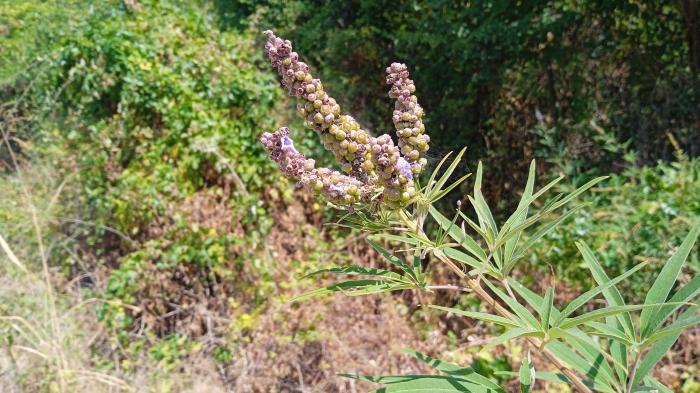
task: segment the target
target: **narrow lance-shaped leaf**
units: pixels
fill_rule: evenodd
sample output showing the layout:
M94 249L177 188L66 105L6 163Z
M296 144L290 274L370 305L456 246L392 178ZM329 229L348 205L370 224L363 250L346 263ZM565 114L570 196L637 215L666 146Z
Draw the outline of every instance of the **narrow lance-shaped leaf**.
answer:
M345 266L343 267L331 267L311 272L303 277L306 278L326 273L348 275L363 275L380 276L386 279L397 281L401 281L407 283L402 276L394 272L381 269L356 266Z
M401 351L423 362L435 369L446 374L475 383L488 388L494 389L494 392L500 392L504 393L504 390L494 382L470 367L462 367L458 365L438 359L432 357L416 351L406 349Z
M511 219L513 223L518 224L522 223L528 215L528 205L527 200L531 197L534 188L536 164L534 159L532 160L530 166L528 177L525 189L522 195L516 211L522 211L518 216L512 215L506 222L507 225ZM505 243L504 258L507 264L511 258L521 235L519 234L509 240Z
M523 337L532 337L543 338L544 334L542 332L533 330L530 328L512 328L514 329L509 329L504 333L490 341L482 350L484 351L488 351L497 346L505 343L512 340Z
M672 288L675 283L679 273L697 238L700 233L700 220L693 225L693 226L681 245L664 266L647 294L645 300L645 304L656 304L665 302ZM650 320L655 313L659 312L658 308L654 307L643 310L640 317L640 323L642 338L648 337L652 332L650 328Z
M321 296L336 292L341 292L347 295L356 296L410 288L411 286L407 284L400 284L392 282L377 280L352 280L337 283L321 288L306 292L292 299L291 302L296 302L308 299L314 297Z
M370 245L377 251L387 260L400 268L400 269L409 274L416 280L415 274L412 268L397 257L389 252L389 251L385 249L378 244L370 240L367 240Z
M530 353L528 350L527 357L522 361L519 372L520 384L520 393L529 393L531 392L535 382L535 371L534 367L531 362L530 357Z
M580 252L584 260L592 274L594 279L598 285L603 285L611 280L610 279L598 261L593 252L585 243L578 241L576 245ZM610 306L624 306L625 303L618 289L614 286L605 289L602 293ZM623 327L627 336L633 339L634 335L634 330L631 318L628 314L623 314L619 317L615 318L619 320Z
M596 320L610 316L618 315L624 313L652 307L658 307L660 304L654 304L650 305L637 305L615 306L598 309L576 317L565 320L559 324L559 327L563 329L568 329L590 321Z
M562 320L596 296L607 289L612 287L616 284L633 274L646 265L646 263L642 263L635 266L628 271L602 285L596 287L579 296L568 304L562 311L558 319L554 324L559 324Z
M462 231L461 231L459 227L452 225L452 222L445 217L432 206L429 206L429 213L442 228L442 229L447 231L451 238L453 239L463 247L476 258L483 262L487 257L486 253L472 238Z
M675 305L662 306L658 311L650 317L649 324L649 330L654 331L662 324L679 308L684 304L693 302L700 294L700 276L695 276L685 285L675 292L669 301L671 303L678 303Z
M539 307L539 311L541 318L541 322L544 329L547 330L550 325L550 317L553 306L553 288L547 288L544 299L540 308Z
M487 322L499 325L506 327L516 328L517 327L527 327L512 320L496 315L480 312L465 311L459 309L440 306L434 305L429 305L430 308L452 313L470 318Z
M431 193L433 197L435 193L440 191L454 171L459 163L466 150L465 146L458 154L453 161L440 178L431 188ZM428 197L430 200L430 195Z
M500 299L504 301L513 312L523 321L527 323L532 326L532 328L540 330L542 328L540 324L530 311L522 305L515 299L506 294L498 288L493 284L487 280L483 280L487 285Z
M679 331L671 335L661 339L654 344L652 346L647 352L639 363L633 382L633 386L639 384L649 373L658 362L667 354L669 349L672 347L682 332ZM689 308L679 317L682 319L691 317L695 312L694 308Z

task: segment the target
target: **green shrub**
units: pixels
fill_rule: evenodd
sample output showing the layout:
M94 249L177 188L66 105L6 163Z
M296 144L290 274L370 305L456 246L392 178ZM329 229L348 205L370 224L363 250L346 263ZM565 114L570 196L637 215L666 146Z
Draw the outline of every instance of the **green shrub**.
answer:
M179 302L188 290L206 300L214 287L223 288L224 294L247 294L245 303L254 308L269 285L256 279L269 280L266 263L243 264L259 258L262 240L272 221L266 205L278 203L289 193L289 183L275 173L255 137L263 130L272 128L273 115L281 96L270 73L260 71L262 59L249 32L221 32L217 27L217 17L203 4L188 5L176 1L147 3L130 8L122 4L105 5L109 18L89 14L74 33L55 44L59 49L49 59L45 70L32 74L36 81L29 93L31 111L51 114L46 120L35 120L45 144L73 153L61 166L74 172L82 187L81 214L94 225L85 229L84 239L100 263L110 266L106 297L114 301L102 307L99 314L115 329L127 329L137 317L151 322L172 311L170 304ZM157 333L168 336L179 324L158 323ZM217 309L225 313L226 298L218 300ZM236 276L246 270L246 279ZM60 124L60 131L54 131L55 123ZM164 300L158 289L167 292ZM136 312L131 305L141 305Z
M628 297L640 301L640 290L648 287L648 282L661 268L673 250L672 246L680 243L693 222L700 218L700 201L697 197L700 193L700 160L692 160L682 157L679 161L669 164L659 163L656 167L632 168L610 178L596 192L585 195L583 201L590 204L541 241L531 256L531 261L543 267L553 266L558 277L565 279L570 284L576 282L587 282L587 274L579 272L583 262L573 242L580 240L585 241L596 251L601 263L612 277L621 274L642 261L650 261L652 267L631 277L626 286ZM695 254L688 262L689 273L696 274L700 271L700 265Z

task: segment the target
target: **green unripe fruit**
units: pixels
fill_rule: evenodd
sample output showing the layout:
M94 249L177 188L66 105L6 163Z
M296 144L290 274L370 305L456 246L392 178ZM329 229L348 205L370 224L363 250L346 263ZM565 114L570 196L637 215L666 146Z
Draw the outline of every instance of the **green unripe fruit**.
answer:
M347 146L347 148L350 153L354 153L357 152L358 148L358 147L357 143L353 142Z
M344 131L340 130L338 130L335 134L335 136L338 141L342 140L346 138L346 134ZM319 114L319 117L320 115L322 120L324 118Z
M323 188L323 182L319 180L316 180L313 185L313 189L317 192L320 192Z
M316 113L313 117L313 121L318 124L323 123L324 119L323 115L319 114L321 113Z

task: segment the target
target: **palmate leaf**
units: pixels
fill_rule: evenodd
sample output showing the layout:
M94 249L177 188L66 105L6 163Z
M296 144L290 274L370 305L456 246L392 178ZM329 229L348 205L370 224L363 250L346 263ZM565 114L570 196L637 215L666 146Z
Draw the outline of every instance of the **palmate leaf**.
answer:
M349 296L357 296L405 289L409 289L413 285L388 281L376 280L368 280L353 280L340 282L321 288L306 292L295 297L290 301L295 302L306 300L310 298L327 295L332 293L339 292Z
M672 255L664 266L647 294L645 301L645 305L665 303L669 294L676 281L679 274L700 232L700 221L695 223L677 251ZM645 338L653 333L652 327L652 316L660 311L657 307L652 307L642 311L640 318L641 338Z

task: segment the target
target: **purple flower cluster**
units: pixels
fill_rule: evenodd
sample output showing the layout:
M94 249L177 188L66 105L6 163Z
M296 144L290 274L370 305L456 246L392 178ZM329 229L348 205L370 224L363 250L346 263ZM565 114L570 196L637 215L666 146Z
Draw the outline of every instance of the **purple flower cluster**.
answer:
M386 83L392 86L389 92L390 97L396 99L394 112L392 117L399 139L399 146L402 154L409 163L414 174L419 174L426 165L426 158L420 158L420 153L428 150L430 138L425 133L425 128L422 119L424 113L422 108L417 102L417 98L413 94L416 89L413 81L409 78L409 74L405 64L394 63L386 69L387 76Z
M416 88L410 79L405 65L396 63L387 68L387 83L392 86L389 95L396 100L394 121L399 139L399 146L395 146L389 134L374 138L351 116L342 113L336 101L326 93L322 83L310 74L308 65L300 61L297 53L293 52L291 42L277 37L270 31L265 31L268 38L264 51L282 78L282 83L292 95L302 100L297 106L298 113L305 121L305 125L319 133L325 148L332 152L345 174L326 168L314 169L315 161L308 159L295 149L287 128L281 128L274 133L265 133L260 139L273 160L278 163L286 176L298 180L300 185L318 195L322 195L338 205L349 205L368 202L377 194L382 194L380 200L389 207L396 208L407 204L416 193L413 177L423 170L426 160L419 155L427 150L429 140L422 122L423 111L413 93Z
M298 180L298 185L305 188L313 194L326 196L332 202L339 205L349 205L357 203L364 199L369 199L371 190L365 184L354 178L327 168L315 168L315 161L307 158L295 148L292 140L289 136L289 128L283 127L272 133L265 132L260 139L265 149L269 151L272 160L278 163L285 176Z

